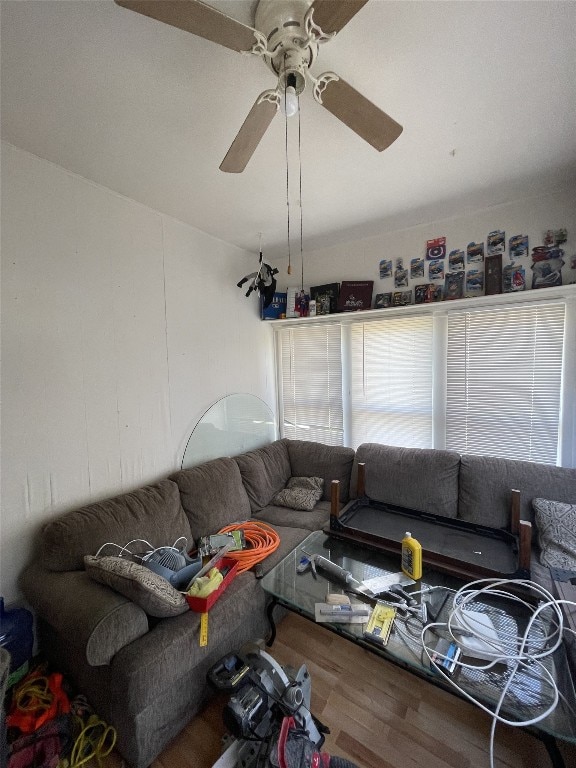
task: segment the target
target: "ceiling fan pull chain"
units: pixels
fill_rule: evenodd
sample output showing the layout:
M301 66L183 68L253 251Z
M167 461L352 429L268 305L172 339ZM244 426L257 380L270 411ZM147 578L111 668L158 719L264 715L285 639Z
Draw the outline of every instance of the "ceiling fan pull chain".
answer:
M290 211L289 188L289 173L288 150L288 118L285 114L285 149L286 171L286 193L287 215L287 232L288 254L288 262L287 273L289 276L292 272L291 263L290 228Z
M302 189L302 172L301 149L301 122L300 113L299 96L298 98L298 147L299 169L299 194L300 216L300 245L301 267L301 290L304 291L304 272L303 249L303 212Z

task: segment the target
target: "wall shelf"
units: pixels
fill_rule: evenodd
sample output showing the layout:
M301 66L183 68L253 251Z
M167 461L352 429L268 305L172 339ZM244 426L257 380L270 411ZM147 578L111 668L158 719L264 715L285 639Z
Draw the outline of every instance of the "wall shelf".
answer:
M571 284L540 289L531 289L523 291L468 298L423 304L411 304L405 306L337 313L312 317L276 319L262 321L276 327L296 324L301 325L328 322L336 322L344 324L362 321L376 320L401 314L445 314L450 311L471 309L494 306L502 306L508 304L529 303L567 299L571 301L576 301L576 284Z

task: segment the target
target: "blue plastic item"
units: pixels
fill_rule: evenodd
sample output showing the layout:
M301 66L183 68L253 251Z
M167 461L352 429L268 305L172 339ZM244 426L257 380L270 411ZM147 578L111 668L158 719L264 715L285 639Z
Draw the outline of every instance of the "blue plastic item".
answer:
M5 648L10 653L11 661L7 687L11 687L28 672L33 650L33 617L30 611L24 608L17 608L10 610L4 610L4 598L0 596L0 646Z
M143 565L164 578L175 588L179 590L184 588L195 574L199 572L202 567L202 558L198 557L194 559L190 558L186 553L179 553L175 559L173 552L168 552L166 556L162 556L161 550L156 550L155 554L159 554L159 558L145 558L142 563ZM164 548L167 550L173 550L173 548Z

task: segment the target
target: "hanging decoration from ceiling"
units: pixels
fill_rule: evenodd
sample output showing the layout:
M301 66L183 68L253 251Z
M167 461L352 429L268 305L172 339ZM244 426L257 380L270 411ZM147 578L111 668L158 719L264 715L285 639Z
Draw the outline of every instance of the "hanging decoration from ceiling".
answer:
M277 283L275 277L279 270L271 266L263 261L262 242L262 236L260 232L259 263L259 270L245 276L237 283L237 287L241 287L250 282L246 295L247 298L254 291L263 298L263 307L266 308L270 305L273 299Z

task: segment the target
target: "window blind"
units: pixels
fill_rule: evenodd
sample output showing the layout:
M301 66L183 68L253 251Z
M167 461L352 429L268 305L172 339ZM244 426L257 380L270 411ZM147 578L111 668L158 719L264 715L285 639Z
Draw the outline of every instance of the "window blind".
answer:
M447 387L446 419L446 447L459 452L557 464L565 309L564 303L530 305L451 312L448 317Z
M279 353L281 368L279 379L281 390L280 404L283 427L282 434L287 438L310 440L332 445L343 445L342 379L341 352L341 329L339 324L320 324L313 326L281 329L278 335Z
M419 316L399 316L376 321L353 324L351 335L351 444L354 449L363 442L377 442L399 446L428 448L432 446L432 355L433 319L431 315Z

